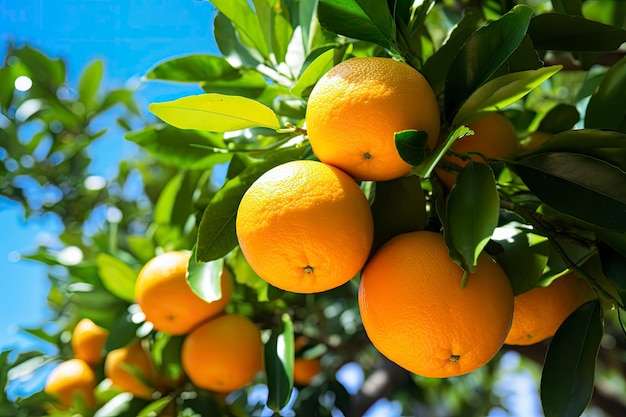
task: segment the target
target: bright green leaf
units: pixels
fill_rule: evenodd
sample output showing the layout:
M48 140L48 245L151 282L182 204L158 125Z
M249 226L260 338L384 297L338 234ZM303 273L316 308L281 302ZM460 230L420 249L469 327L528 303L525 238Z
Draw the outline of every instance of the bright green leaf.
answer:
M205 94L184 97L170 102L153 103L149 106L149 110L168 124L181 129L193 129L220 132L234 131L254 127L264 127L275 129L280 127L277 117L270 108L256 101L243 97L209 93Z
M276 412L283 408L288 403L292 393L293 385L293 366L295 354L294 347L294 335L293 324L288 314L282 314L281 323L277 328L273 329L270 337L264 348L264 355L265 367L267 375L267 385L269 390L267 406Z
M137 417L150 417L157 416L174 400L173 396L169 395L158 399L152 402L143 408L137 415Z
M98 273L105 288L118 297L126 301L133 302L134 298L135 284L138 273L132 268L122 261L106 253L99 253L96 258L96 262L98 269Z
M188 274L186 278L189 285L195 293L209 303L222 299L221 277L223 273L224 265L223 259L218 259L204 263L199 263L195 261L195 256L191 256L189 263Z
M322 76L332 68L335 62L335 49L330 49L321 54L316 59L312 61L293 86L290 91L290 93L298 97L308 97L313 87Z
M603 333L602 308L600 301L596 300L585 303L566 319L557 331L550 344L544 364L541 381L541 397L543 409L546 417L577 417L581 415L591 399L594 386L595 365Z
M462 125L451 131L444 142L439 146L419 165L412 168L412 172L417 176L421 178L428 178L435 167L442 157L450 148L455 141L464 137L469 136L475 133L467 127Z
M243 42L250 46L254 46L261 56L269 60L269 47L265 40L259 19L254 11L246 0L210 0L220 12L232 22L239 33Z
M82 74L79 82L78 89L79 99L84 103L90 104L95 97L100 87L104 70L102 60L96 60L89 64Z

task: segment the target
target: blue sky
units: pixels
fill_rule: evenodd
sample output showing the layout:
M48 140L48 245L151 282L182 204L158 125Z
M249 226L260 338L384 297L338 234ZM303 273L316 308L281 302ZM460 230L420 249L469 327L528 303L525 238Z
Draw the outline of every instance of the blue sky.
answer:
M28 44L53 57L61 57L67 61L69 84L74 86L85 66L94 59L102 59L105 65L104 88L117 88L129 84L138 87L136 98L141 109L145 111L149 102L166 100L199 91L196 86L150 82L142 83L141 78L153 65L168 58L191 53L218 53L212 35L213 6L207 1L188 0L0 0L0 55L4 56L8 42ZM35 249L38 243L51 238L60 231L61 224L53 215L26 220L19 206L0 197L0 222L3 226L0 243L0 350L10 346L25 350L37 345L35 340L16 331L19 326L37 327L50 316L46 308L47 281L45 267L26 261L15 262L18 253L27 253ZM90 151L95 157L90 169L91 173L109 178L115 175L116 161L132 155L136 148L124 139L112 119L103 118L98 122L104 127L113 126L109 133L95 142Z

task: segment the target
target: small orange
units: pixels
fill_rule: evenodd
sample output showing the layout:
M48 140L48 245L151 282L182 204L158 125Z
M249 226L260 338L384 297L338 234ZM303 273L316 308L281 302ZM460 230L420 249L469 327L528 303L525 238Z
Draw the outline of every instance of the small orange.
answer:
M480 254L476 271L469 276L465 288L461 287L463 272L449 257L449 253L441 234L425 231L419 231L396 236L375 253L363 271L358 296L361 317L367 334L374 346L386 357L413 373L427 377L450 377L468 373L482 366L492 359L501 348L511 323L513 312L513 293L509 280L500 267L486 254Z
M151 399L155 390L154 385L154 371L151 359L148 352L142 346L141 340L137 340L129 345L109 352L105 359L104 368L105 376L110 379L113 386L141 398L147 399Z
M477 152L491 158L506 158L513 157L517 151L517 139L515 130L513 124L504 116L499 113L491 113L468 125L468 127L474 131L474 135L464 137L454 142L450 149L455 152L461 154L471 152ZM456 180L456 174L437 168L436 172L438 176L447 188L450 189ZM449 155L444 155L443 159L463 167L467 165L468 161ZM474 161L483 162L485 161L477 154L468 154Z
M406 175L412 167L401 159L395 146L394 132L412 129L425 131L428 135L428 143L432 150L436 143L440 128L440 112L435 94L425 78L417 70L406 64L389 58L372 57L351 58L335 66L320 79L313 89L309 98L306 113L306 128L313 151L321 161L338 167L357 179L379 181L389 180Z
M320 162L304 160L286 163L267 171L247 190L240 203L236 220L237 237L244 256L254 271L267 282L283 290L300 293L311 293L329 290L345 283L355 276L363 266L370 252L373 239L373 220L368 201L356 182L348 175L339 169Z
M589 286L584 280L570 272L552 281L546 287L537 287L519 295L515 296L513 322L505 343L511 345L529 345L537 343L553 336L565 319L581 305L593 298L593 292Z
M301 385L309 385L316 375L317 376L322 370L320 362L320 358L303 358L301 357L294 360L294 383Z
M96 402L93 392L97 383L94 372L86 362L80 359L74 358L61 363L48 375L45 385L44 391L49 394L56 396L62 405L69 408L74 404L74 400L77 396L81 396L86 405L90 407L94 406Z
M181 357L183 369L192 382L198 387L218 392L229 392L243 387L251 382L256 374L262 369L263 344L261 339L260 332L256 325L246 317L235 314L228 314L210 320L196 328L186 336L182 346Z
M72 334L71 345L74 353L76 357L83 360L91 366L97 365L102 360L102 353L109 331L97 325L91 320L87 318L82 318L77 324L74 329Z
M146 319L152 323L157 330L173 335L179 335L187 333L196 326L205 320L223 311L230 301L232 285L225 268L221 278L222 298L209 303L196 294L187 283L186 279L190 254L183 252L173 251L158 255L151 260L142 268L136 281L135 294L136 301L146 315Z

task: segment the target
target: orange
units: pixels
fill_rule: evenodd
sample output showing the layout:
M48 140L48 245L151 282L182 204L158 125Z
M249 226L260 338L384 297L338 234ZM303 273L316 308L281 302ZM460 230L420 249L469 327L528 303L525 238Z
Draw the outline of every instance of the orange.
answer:
M71 345L74 353L76 357L83 360L91 366L97 365L102 360L102 353L108 334L108 330L96 325L93 321L87 318L82 318L77 324L74 329L72 334Z
M468 127L474 131L474 135L462 138L454 142L450 149L455 152L461 154L471 152L477 152L491 158L509 158L514 156L517 151L517 139L514 127L510 121L504 116L498 113L491 113L468 125ZM456 180L456 174L442 169L436 169L437 175L449 190ZM451 155L444 155L443 159L463 167L467 165L468 161ZM475 161L484 162L483 158L476 154L468 154Z
M153 383L154 379L153 377L154 373L152 362L148 352L144 349L140 339L127 346L110 351L105 359L104 368L105 376L111 380L112 385L124 391L145 399L151 399L154 391Z
M552 281L548 286L535 288L515 296L513 322L505 343L512 345L529 345L537 343L553 336L563 321L583 303L593 298L593 291L583 279L570 272Z
M94 372L86 362L80 359L74 358L61 363L48 375L45 385L44 391L49 394L56 396L59 400L61 404L67 407L72 407L75 398L81 396L86 405L90 407L94 406L96 402L93 392L97 383Z
M306 127L311 146L316 156L322 161L340 168L357 179L379 181L389 180L406 175L412 167L401 159L395 147L394 132L412 129L424 131L428 134L428 143L431 149L436 143L440 128L440 115L438 103L432 88L421 74L409 65L387 58L363 57L349 59L335 66L320 79L313 89L309 98L306 113Z
M373 238L373 220L368 201L356 182L344 172L332 166L317 161L293 161L274 168L262 175L247 191L241 200L236 219L237 237L244 256L254 271L270 284L287 291L302 293L311 293L329 290L347 282L362 268L370 252Z
M229 392L243 387L250 383L258 372L262 369L263 344L261 339L260 332L256 325L246 317L235 314L228 314L211 320L199 326L186 336L182 346L181 357L183 369L192 382L198 387L219 392Z
M317 358L296 358L294 361L294 383L301 385L306 385L310 384L314 377L320 373L321 369L320 358L316 357Z
M173 251L158 255L152 259L142 268L136 281L135 294L136 301L146 315L146 319L152 323L157 330L174 335L186 334L193 328L205 320L222 312L230 301L232 286L226 268L221 276L222 298L209 303L196 294L187 283L186 279L190 254L183 252Z
M500 267L486 253L480 254L476 271L469 276L465 287L460 287L464 271L450 259L442 234L420 230L396 236L375 253L363 271L358 296L361 317L368 337L376 348L389 359L413 373L427 377L450 377L468 373L482 366L492 359L502 346L511 323L513 312L513 293L509 280Z

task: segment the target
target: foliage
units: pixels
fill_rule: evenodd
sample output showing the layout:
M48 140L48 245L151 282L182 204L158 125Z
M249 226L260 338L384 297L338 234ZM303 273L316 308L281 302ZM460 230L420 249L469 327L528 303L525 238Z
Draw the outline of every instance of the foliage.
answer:
M567 319L550 343L542 369L541 396L546 416L576 416L591 403L616 416L624 413L626 397L608 392L612 378L624 384L624 335L620 319L626 300L626 108L623 104L626 59L620 46L626 41L626 10L618 1L537 1L533 10L522 1L290 0L211 0L216 9L214 35L222 56L194 54L161 62L147 72L147 79L199 84L206 94L150 105L150 110L164 122L131 131L125 136L146 152L141 161L121 161L117 178L97 191L87 186L88 146L104 132L93 132L93 120L121 103L126 111L118 120L125 127L138 112L127 89L101 92L102 64L96 61L85 70L76 89L66 86L64 64L28 47L10 48L0 72L0 187L4 196L22 203L30 213L56 212L63 220L62 246L79 248L83 258L69 263L59 252L45 246L23 257L50 265L51 289L48 300L59 326L52 335L37 329L28 331L59 348L56 359L34 352L11 358L6 351L0 355L0 381L4 389L18 367L34 369L47 361L73 356L65 333L83 316L110 330L106 352L144 337L159 368L180 374L180 339L150 330L132 302L132 284L140 267L157 253L173 249L195 249L197 263L219 261L234 274L237 284L228 311L247 315L264 331L266 372L250 386L223 398L184 381L172 392L151 402L114 391L103 381L95 392L101 404L95 416L200 415L256 415L268 404L277 412L292 398L297 415L362 415L377 397L387 396L401 403L403 414L485 415L494 407L504 407L504 399L490 391L499 374L499 357L473 374L441 381L412 376L383 360L368 342L359 319L354 280L332 291L311 295L290 294L269 286L253 272L238 249L234 224L238 204L245 190L264 172L287 160L314 158L306 137L304 116L310 88L333 65L351 56L389 56L406 62L425 74L440 99L444 137L437 149L426 151L418 134L398 134L396 147L417 175L385 183L362 183L373 204L376 246L400 232L423 229L444 231L452 259L469 272L483 247L501 263L518 294L573 269L594 288L599 301L584 305ZM462 169L438 162L454 141L472 132L463 126L497 108L514 123L520 140L541 129L554 134L545 144L512 158L472 162ZM312 353L322 358L324 372L293 397L293 334L310 339ZM351 395L337 380L336 371L348 362L358 362L367 377L378 371L395 378L372 398L361 392ZM46 394L8 399L5 390L0 398L0 415L40 415L50 411ZM124 215L101 225L94 234L84 229L95 208L115 207ZM56 199L39 204L24 189L25 180L56 190ZM436 165L461 173L450 195L432 172ZM132 174L141 177L144 191L139 199L120 192ZM269 384L269 398L260 404L248 400L248 394L262 384ZM542 363L547 343L517 352ZM28 76L34 83L26 93L13 90L17 77ZM210 286L219 273L201 274Z

